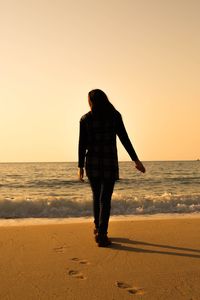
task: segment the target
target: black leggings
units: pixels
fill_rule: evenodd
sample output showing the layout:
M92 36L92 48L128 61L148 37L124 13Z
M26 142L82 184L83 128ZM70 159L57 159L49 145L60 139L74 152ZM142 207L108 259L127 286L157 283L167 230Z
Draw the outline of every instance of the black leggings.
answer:
M107 232L110 214L111 204L111 199L114 187L115 181L113 180L103 180L103 181L95 179L90 179L90 183L93 195L93 206L94 220L95 226L100 234L106 234Z

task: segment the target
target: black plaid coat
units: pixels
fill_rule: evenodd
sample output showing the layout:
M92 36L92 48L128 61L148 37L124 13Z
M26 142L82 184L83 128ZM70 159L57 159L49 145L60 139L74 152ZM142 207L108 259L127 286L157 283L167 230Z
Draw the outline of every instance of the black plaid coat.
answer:
M136 153L132 145L125 129L121 115L118 111L115 111L111 117L105 119L96 117L90 112L89 112L83 116L80 121L79 148L79 158L78 167L86 167L86 174L89 179L115 180L119 179L119 175L118 160L116 142L116 136L118 135L122 143L129 154L132 160L137 160L138 158Z

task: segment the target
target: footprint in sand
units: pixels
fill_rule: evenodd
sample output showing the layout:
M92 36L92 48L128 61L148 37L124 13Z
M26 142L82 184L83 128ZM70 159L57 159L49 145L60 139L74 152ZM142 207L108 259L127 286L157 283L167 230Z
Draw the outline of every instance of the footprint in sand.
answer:
M75 258L70 259L75 262L79 262L77 263L85 265L91 264L86 260L83 260L75 257Z
M136 295L142 295L144 294L144 290L141 288L133 287L126 283L119 281L118 280L115 284L118 288L126 290L128 293Z
M74 270L69 270L68 273L68 275L74 278L83 280L87 278L83 275L83 274L78 271Z
M68 275L74 278L79 279L86 279L86 277L80 272L76 270L69 270L68 268ZM74 262L76 262L83 265L91 264L86 260L81 259L79 258L76 257L69 259Z
M64 253L66 248L68 247L64 246L60 246L62 247L57 247L53 249L55 252L60 253Z

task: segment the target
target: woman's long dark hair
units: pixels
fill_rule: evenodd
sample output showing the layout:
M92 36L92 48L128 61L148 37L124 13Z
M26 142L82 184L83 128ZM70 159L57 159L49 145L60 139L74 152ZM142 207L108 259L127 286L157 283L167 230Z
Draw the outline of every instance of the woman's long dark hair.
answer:
M104 117L109 117L113 115L116 110L109 100L107 96L102 90L98 89L93 89L95 90L92 90L88 93L89 99L90 104L92 113L96 116L106 118Z

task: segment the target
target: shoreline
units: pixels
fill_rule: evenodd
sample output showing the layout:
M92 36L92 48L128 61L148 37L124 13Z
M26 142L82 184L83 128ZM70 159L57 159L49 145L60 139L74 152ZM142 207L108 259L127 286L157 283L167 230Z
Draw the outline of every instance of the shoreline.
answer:
M93 217L68 217L66 218L28 218L0 219L0 227L13 226L18 226L47 225L68 224L92 223L93 223ZM120 215L118 216L114 215L110 217L110 222L127 221L136 221L157 220L162 220L183 219L196 219L200 218L200 213L184 213L180 214L176 213L167 213L163 214L159 213L161 214L147 215Z

